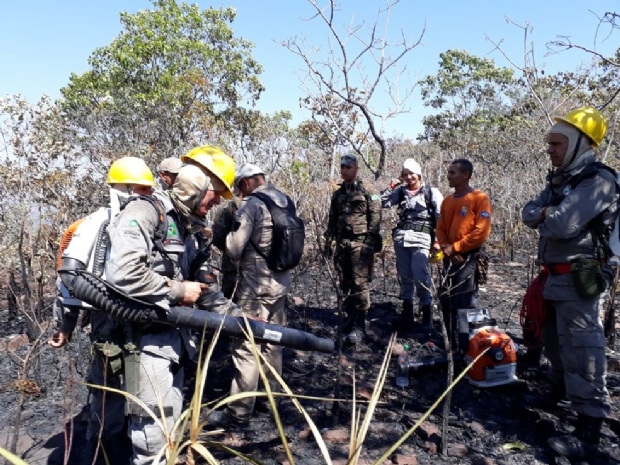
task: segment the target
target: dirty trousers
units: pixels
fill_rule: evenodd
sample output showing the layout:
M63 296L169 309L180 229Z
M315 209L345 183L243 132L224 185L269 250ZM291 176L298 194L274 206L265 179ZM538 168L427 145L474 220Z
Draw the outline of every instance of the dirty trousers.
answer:
M453 348L457 348L458 342L458 309L476 308L478 304L475 277L477 251L465 254L465 262L459 265L453 265L448 257L444 258L443 265L442 282L440 288L440 302L445 325ZM466 351L467 347L459 349Z
M243 392L252 392L258 390L260 376L256 359L250 341L235 338L232 342L232 357L235 369L235 374L231 385L230 394L232 395ZM287 321L285 308L286 296L274 298L249 299L240 296L237 303L246 315L262 317L270 323L285 326ZM258 350L263 354L266 360L276 371L280 376L282 372L282 346L266 343L257 346ZM249 397L229 403L228 409L235 418L243 421L248 420L254 409L256 397ZM263 367L269 381L270 389L275 392L279 391L280 385L268 368Z
M183 350L183 342L178 330L170 328L155 334L148 333L141 336L140 343L139 389L137 395L140 400L148 405L150 409L155 412L157 417L166 426L166 431L170 434L175 420L180 416L182 409L183 370L179 365L180 358ZM164 454L160 461L154 461L155 457L168 443L164 432L151 417L143 409L138 409L130 414L129 433L133 449L133 465L145 465L149 464L162 465L166 463ZM159 411L160 402L164 412ZM131 406L134 410L136 405Z
M566 395L576 413L596 418L603 418L609 415L610 409L605 381L606 370L605 339L604 332L599 313L600 296L585 299L565 300L551 300L555 312L550 312L550 316L543 325L543 343L557 381L563 380L566 388Z
M103 441L114 437L123 431L125 422L125 397L121 394L111 392L96 388L90 388L90 397L88 423L86 437L87 440L101 437ZM120 376L108 374L106 367L94 356L92 362L88 380L90 384L118 389L122 389Z
M401 286L399 299L404 300L412 300L415 291L419 300L420 306L430 306L432 303L432 281L429 262L429 251L427 248L413 247L404 247L394 243L396 258L396 267Z

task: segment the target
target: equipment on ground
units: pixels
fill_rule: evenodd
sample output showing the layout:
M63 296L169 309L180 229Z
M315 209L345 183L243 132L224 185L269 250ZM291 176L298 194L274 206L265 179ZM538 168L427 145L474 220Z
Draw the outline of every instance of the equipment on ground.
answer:
M511 338L499 329L488 308L458 309L459 347L468 347L466 354L457 353L453 354L453 360L457 362L462 360L468 365L479 355L486 350L485 354L472 366L467 375L469 382L473 385L480 387L492 387L511 383L517 380L516 373L516 348ZM449 355L446 350L438 347L432 342L426 342L413 354L406 353L399 356L397 363L397 372L396 385L404 387L409 386L409 377L428 369L444 367L448 362Z
M506 334L498 329L497 325L488 308L478 308L474 309L458 309L459 327L459 341L467 339L462 347L468 347L464 360L468 365L480 355L483 351L487 350L485 354L472 366L467 375L470 383L479 387L491 387L511 383L517 380L516 375L516 348L511 338Z

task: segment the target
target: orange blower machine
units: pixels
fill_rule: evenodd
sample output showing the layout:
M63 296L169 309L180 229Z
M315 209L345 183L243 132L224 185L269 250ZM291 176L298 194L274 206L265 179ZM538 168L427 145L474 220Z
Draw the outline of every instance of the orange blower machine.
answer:
M517 380L516 373L516 365L517 357L515 345L510 337L493 326L487 326L479 330L469 341L469 348L465 356L465 361L468 365L481 353L486 349L488 349L486 353L474 364L467 375L470 383L479 387L491 387L511 383Z

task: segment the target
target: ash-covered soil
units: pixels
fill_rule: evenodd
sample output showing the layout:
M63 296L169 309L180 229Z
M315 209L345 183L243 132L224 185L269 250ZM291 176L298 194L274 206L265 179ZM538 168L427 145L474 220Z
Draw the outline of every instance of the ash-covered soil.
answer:
M545 357L537 370L520 363L517 383L490 388L478 388L463 379L453 390L446 438L442 441L443 404L439 405L421 427L404 441L385 463L410 464L542 464L569 463L553 456L546 445L546 439L555 432L569 432L576 418L573 412L549 402ZM57 351L31 340L19 342L14 336L26 333L24 316L10 319L4 308L0 313L0 446L15 450L30 464L61 464L74 462L75 452L84 441L83 409L87 399L87 390L81 383L88 372L89 349L87 333L76 334L68 349ZM331 354L285 349L283 376L293 393L345 401L300 400L321 432L334 464L347 464L353 396L362 414L374 388L390 337L396 328L400 304L393 256L389 252L376 262L372 296L374 306L368 317L366 341L361 346L338 348ZM396 354L391 354L388 376L364 443L359 464L373 464L418 421L446 388L446 368L422 371L411 376L409 386L403 389L395 384ZM339 319L337 300L331 277L323 265L298 270L292 294L295 298L289 312L289 325L328 338L336 338ZM528 281L528 260L525 256L514 262L492 256L488 283L479 295L480 305L489 307L500 328L505 329L517 344L522 343L519 312ZM249 427L233 427L213 438L266 464L288 464L272 413L256 412ZM283 399L278 406L288 442L296 463L305 465L324 464L324 459L303 417L289 400ZM619 438L620 378L617 372L619 363L611 357L608 378L613 417L604 425L600 456L591 458L587 464L620 464ZM226 340L220 340L210 366L205 402L227 395L233 371ZM430 340L441 346L439 315L435 315L436 334L424 333L419 326L409 333L398 335L396 353L406 344L411 354L422 344ZM223 451L211 449L221 464L229 465L246 462ZM113 465L127 463L126 449L115 451Z

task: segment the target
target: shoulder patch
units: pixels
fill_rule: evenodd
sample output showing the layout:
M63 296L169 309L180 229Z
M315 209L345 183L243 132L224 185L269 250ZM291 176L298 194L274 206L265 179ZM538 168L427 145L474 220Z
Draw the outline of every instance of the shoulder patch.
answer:
M490 213L486 211L482 211L480 215L483 218L490 218Z
M380 195L378 194L374 194L370 195L370 200L372 201L376 201L381 199Z

